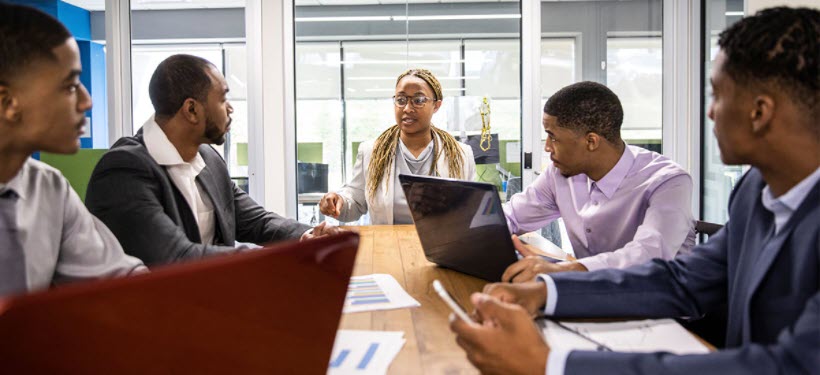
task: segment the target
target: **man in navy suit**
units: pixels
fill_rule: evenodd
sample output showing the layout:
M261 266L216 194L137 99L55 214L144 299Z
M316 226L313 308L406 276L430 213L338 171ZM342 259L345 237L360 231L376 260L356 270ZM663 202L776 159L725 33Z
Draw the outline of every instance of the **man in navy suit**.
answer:
M730 219L724 228L691 253L670 261L658 260L621 270L541 275L538 282L522 284L493 284L484 289L486 294L473 294L478 325L455 320L450 325L470 361L484 373L581 374L656 374L665 373L778 374L820 373L820 167L820 11L808 9L772 8L742 20L720 34L719 49L711 77L713 102L708 112L725 164L750 164L752 168L737 185L729 202ZM541 311L554 317L700 317L728 303L726 349L709 354L680 356L667 353L626 353L550 350L532 323L531 315Z

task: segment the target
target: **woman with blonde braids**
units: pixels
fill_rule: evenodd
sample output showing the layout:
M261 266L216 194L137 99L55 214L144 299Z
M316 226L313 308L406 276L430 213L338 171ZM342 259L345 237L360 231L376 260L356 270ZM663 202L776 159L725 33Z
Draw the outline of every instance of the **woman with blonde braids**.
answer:
M429 70L421 69L411 69L398 76L394 98L396 124L385 131L373 142L363 142L359 147L352 179L338 191L325 194L320 203L320 211L343 222L356 221L365 213L370 212L371 224L412 224L412 217L398 179L399 174L427 175L469 180L475 178L475 164L471 147L457 141L453 136L431 124L431 118L440 108L443 98L441 85Z

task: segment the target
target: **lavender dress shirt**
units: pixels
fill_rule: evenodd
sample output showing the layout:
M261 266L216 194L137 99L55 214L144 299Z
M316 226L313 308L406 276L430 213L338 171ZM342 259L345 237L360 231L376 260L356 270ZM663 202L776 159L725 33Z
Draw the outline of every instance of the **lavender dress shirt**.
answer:
M504 208L510 230L517 234L538 230L559 217L563 218L576 257L590 271L605 268L624 268L656 258L671 259L679 252L688 253L695 243L694 220L691 209L693 183L688 173L665 156L628 144L617 164L600 181L594 181L584 174L565 177L552 165L521 193L514 195Z

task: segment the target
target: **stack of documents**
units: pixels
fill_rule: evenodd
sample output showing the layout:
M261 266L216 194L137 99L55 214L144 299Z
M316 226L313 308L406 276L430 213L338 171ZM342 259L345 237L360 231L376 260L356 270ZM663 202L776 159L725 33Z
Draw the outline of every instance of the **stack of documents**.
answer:
M709 349L700 342L682 326L672 319L661 319L657 320L647 320L605 323L578 323L564 322L558 323L546 320L543 329L544 337L550 346L570 350L601 350L605 348L613 351L632 352L655 352L659 351L677 354L701 354L708 353Z
M415 307L420 306L420 303L409 295L398 283L391 275L383 274L374 274L370 275L353 277L351 278L343 310L343 313L349 313L369 311L395 309L409 307Z
M336 337L328 369L328 374L336 375L349 374L385 374L391 363L403 346L405 341L403 332L374 331L344 330L339 330Z

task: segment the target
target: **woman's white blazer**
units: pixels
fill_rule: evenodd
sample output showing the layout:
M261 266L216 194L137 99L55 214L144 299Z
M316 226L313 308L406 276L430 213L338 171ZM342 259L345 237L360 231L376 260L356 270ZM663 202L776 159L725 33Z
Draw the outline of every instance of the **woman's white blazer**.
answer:
M393 225L394 194L402 194L400 186L395 186L395 158L389 168L390 174L389 178L383 178L373 198L369 197L366 190L367 168L369 166L372 154L374 141L360 143L351 180L337 192L345 200L338 220L342 222L349 222L358 220L362 216L369 211L371 224L376 225ZM475 180L476 168L472 150L469 145L460 143L465 162L464 164L465 180ZM441 177L450 177L448 162L444 152L441 152L439 158L436 162L437 170ZM442 144L439 137L438 144Z

